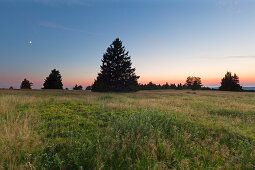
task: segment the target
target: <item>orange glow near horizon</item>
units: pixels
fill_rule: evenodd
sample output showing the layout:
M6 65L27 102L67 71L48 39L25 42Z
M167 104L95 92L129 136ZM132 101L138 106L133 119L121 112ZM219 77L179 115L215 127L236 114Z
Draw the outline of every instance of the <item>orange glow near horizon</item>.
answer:
M138 81L141 84L148 84L146 83L152 82L156 84L165 84L166 82L170 84L176 84L180 83L184 84L186 82L186 78L174 79L166 79L152 78L152 76L149 80L148 78L146 79L141 77ZM211 78L206 78L200 77L203 85L213 85L220 84L221 80L224 77L222 76L223 77ZM239 78L240 81L240 84L255 84L255 78L250 77L246 76L247 77Z
M45 77L33 76L29 76L23 77L25 76L17 74L13 74L7 73L9 74L2 74L0 78L1 82L1 86L6 88L12 86L19 88L19 86L21 82L24 78L26 78L34 84L33 88L39 88L43 87L43 84ZM174 77L168 76L171 78L168 78L164 76L156 76L158 77L152 76L142 76L138 79L138 83L142 84L146 84L150 82L152 82L156 84L165 84L166 82L169 84L177 84L181 83L184 84L187 76ZM82 79L79 78L79 76L75 77L63 76L63 82L64 88L71 88L75 86L75 84L81 85L84 87L88 86L92 84L95 78L91 77L87 77ZM201 76L200 76L202 80L202 84L206 86L209 85L219 85L224 74L220 77L209 77L205 78ZM253 85L255 85L255 79L251 76L253 75L239 75L240 79L240 84Z

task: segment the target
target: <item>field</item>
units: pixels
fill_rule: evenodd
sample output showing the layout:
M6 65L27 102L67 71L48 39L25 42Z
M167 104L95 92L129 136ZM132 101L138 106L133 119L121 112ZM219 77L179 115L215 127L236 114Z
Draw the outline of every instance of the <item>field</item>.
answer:
M0 169L189 169L202 169L206 168L217 169L255 169L255 93L235 92L173 90L151 91L142 91L134 93L93 93L89 91L51 91L33 90L29 91L17 90L0 90Z

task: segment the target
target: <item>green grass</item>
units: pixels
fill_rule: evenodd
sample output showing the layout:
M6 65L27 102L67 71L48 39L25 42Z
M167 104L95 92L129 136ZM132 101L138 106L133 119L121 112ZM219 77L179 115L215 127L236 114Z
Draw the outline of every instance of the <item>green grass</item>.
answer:
M177 91L173 90L159 91L143 91L135 93L99 93L68 91L16 91L2 90L0 96L0 169L221 169L255 169L255 93L241 93L209 91Z

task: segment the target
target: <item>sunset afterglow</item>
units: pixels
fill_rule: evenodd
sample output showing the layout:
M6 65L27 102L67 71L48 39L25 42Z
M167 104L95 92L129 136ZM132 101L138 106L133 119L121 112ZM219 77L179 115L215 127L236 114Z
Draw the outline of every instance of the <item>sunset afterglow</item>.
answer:
M133 65L136 69L136 73L140 76L139 83L147 83L151 81L155 83L185 83L187 76L196 76L201 77L204 86L219 86L221 79L228 70L240 76L240 84L244 86L255 86L255 52L254 48L255 40L255 12L254 8L255 2L246 0L241 1L237 0L190 0L176 1L172 0L166 1L161 0L137 1L104 1L98 0L94 1L72 0L59 1L33 0L12 1L0 0L0 17L1 21L0 36L0 88L7 88L11 86L18 88L22 80L26 78L35 84L32 88L41 88L44 80L51 70L55 68L59 70L63 78L64 87L72 88L75 84L80 84L85 87L92 84L100 70L101 60L104 52L116 37L120 38L130 53Z

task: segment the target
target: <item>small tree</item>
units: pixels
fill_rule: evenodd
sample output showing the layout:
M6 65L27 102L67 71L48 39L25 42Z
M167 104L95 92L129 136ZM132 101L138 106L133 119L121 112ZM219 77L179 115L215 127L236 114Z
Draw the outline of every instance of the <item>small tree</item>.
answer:
M31 89L31 88L33 85L34 84L25 78L21 83L20 88L21 89Z
M82 90L83 87L80 85L78 87L77 83L74 88L73 86L73 90Z
M55 69L53 69L48 77L47 76L43 85L45 87L42 89L63 89L62 78L62 77L59 71Z
M223 77L221 81L221 85L219 89L219 90L226 91L240 91L242 90L242 86L240 86L239 82L239 78L235 73L233 76L231 72L228 72L226 73L224 79Z
M188 78L187 76L186 84L184 84L188 87L187 88L193 89L191 90L196 90L201 88L202 84L201 82L201 78L199 77L193 77L189 76Z
M132 63L128 52L126 52L125 48L122 44L122 40L121 42L118 37L107 49L105 54L103 56L101 68L101 72L99 73L97 78L94 82L92 86L92 91L116 91L114 92L123 91L134 91L138 90L138 84L137 79L140 77L135 75L135 68L131 67Z

